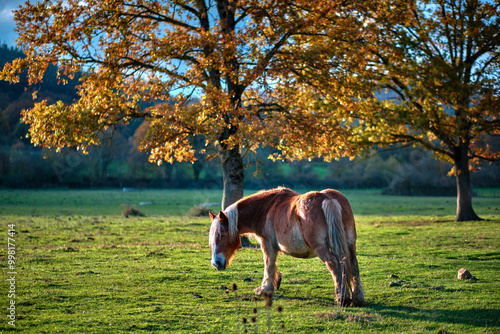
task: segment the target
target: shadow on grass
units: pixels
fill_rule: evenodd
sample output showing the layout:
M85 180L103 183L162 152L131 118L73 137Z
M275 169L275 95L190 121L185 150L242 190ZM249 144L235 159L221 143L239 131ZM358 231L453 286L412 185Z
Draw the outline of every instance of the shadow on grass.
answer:
M321 297L309 298L311 297L289 296L278 294L276 294L274 298L274 299L276 303L280 303L282 301L294 301L305 302L309 304L321 305L322 306L329 307L336 306L337 304L335 300L335 298Z
M370 303L372 302L366 304L363 308L367 309L386 317L400 318L405 320L434 322L452 324L462 324L476 327L489 328L495 327L500 328L500 310L497 309L471 308L464 310L425 309L408 306L390 306L378 303Z

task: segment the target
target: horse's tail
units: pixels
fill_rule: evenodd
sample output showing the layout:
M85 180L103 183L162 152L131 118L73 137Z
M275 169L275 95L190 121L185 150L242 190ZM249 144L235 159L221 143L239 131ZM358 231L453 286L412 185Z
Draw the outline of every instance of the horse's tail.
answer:
M327 225L328 243L328 247L331 253L337 258L340 265L343 270L343 275L345 275L345 283L349 290L351 289L351 282L353 276L351 262L351 256L342 219L342 209L338 201L334 199L325 199L322 203L322 209L324 213Z

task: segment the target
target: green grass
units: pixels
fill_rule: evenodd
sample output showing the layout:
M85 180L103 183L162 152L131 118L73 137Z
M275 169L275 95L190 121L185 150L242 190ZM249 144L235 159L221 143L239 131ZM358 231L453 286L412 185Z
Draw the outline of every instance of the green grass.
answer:
M216 190L204 190L134 191L126 192L119 190L101 190L97 191L79 190L0 190L0 215L18 215L22 216L51 215L60 215L64 216L73 215L97 216L104 215L116 215L121 213L123 204L132 205L149 215L157 215L180 216L184 215L194 206L204 203L221 203L221 192ZM140 203L147 203L141 207ZM220 209L220 205L213 208Z
M500 333L500 204L497 198L481 198L473 200L477 213L489 221L457 223L453 222L456 200L452 198L394 197L379 196L377 191L344 191L352 204L357 221L358 241L358 256L367 303L364 307L340 309L336 304L331 277L325 266L318 259L302 260L280 255L278 265L283 275L282 288L277 291L272 309L268 310L263 299L254 300L253 289L259 285L262 278L263 264L260 250L244 249L238 252L232 265L225 272L217 272L211 266L207 239L209 218L188 217L189 209L202 203L220 201L221 192L210 190L184 190L123 192L114 190L104 191L17 191L1 190L0 195L0 236L2 243L0 258L3 276L0 281L0 332L49 333L244 333L266 333L269 312L272 333L367 332L410 333ZM16 264L16 328L8 324L7 237L9 224L15 224ZM126 218L121 216L122 204L134 206L148 216ZM479 281L458 281L456 272L463 267L468 268ZM400 286L390 286L391 281L400 281ZM232 283L237 283L237 291L231 292ZM433 286L443 286L445 290L435 290ZM276 310L277 305L283 307L282 313ZM141 206L141 201L154 203ZM248 324L241 323L244 316Z

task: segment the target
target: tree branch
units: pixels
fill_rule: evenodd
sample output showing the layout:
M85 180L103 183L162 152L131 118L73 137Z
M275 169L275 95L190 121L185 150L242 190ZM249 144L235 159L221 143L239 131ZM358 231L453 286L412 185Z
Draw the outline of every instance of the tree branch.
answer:
M127 4L125 3L126 6L133 8L142 9L142 13L134 14L126 12L114 11L118 14L124 16L129 16L133 19L138 18L145 19L149 19L153 21L161 22L171 24L175 26L182 27L191 30L196 30L200 27L196 27L163 14L159 13L144 5Z

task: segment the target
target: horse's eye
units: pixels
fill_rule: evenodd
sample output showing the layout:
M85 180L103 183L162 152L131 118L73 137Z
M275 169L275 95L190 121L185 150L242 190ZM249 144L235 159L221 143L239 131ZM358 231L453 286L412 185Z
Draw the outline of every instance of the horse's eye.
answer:
M221 239L225 238L226 236L226 234L222 233L221 235Z

